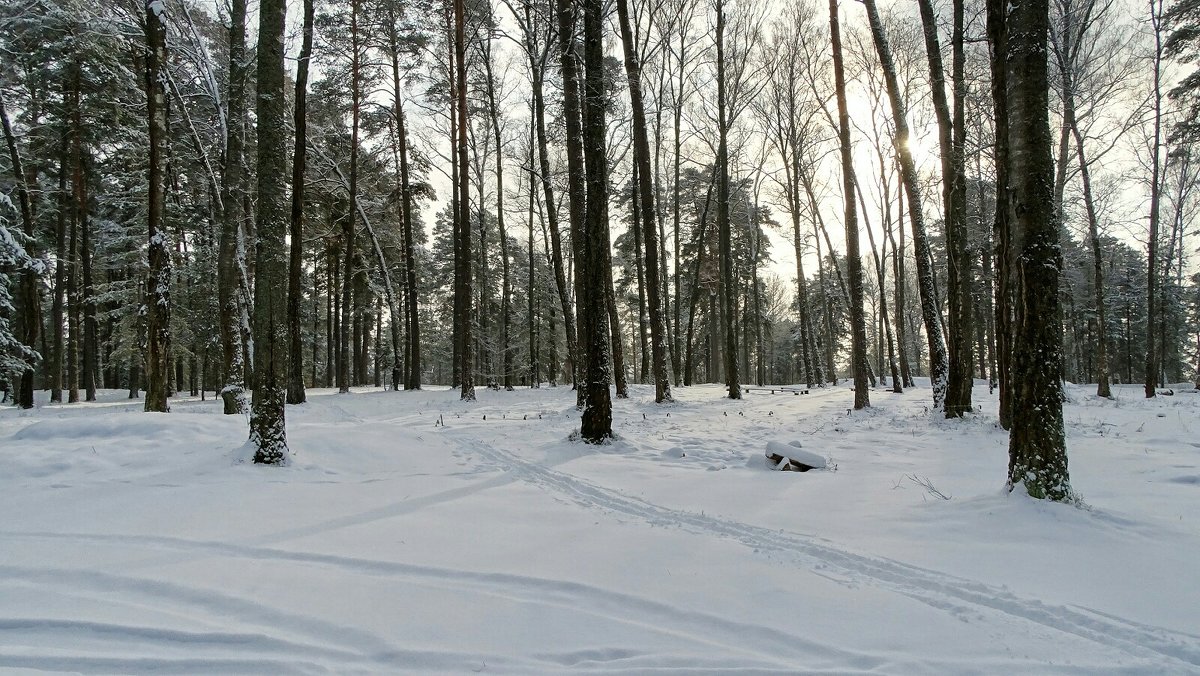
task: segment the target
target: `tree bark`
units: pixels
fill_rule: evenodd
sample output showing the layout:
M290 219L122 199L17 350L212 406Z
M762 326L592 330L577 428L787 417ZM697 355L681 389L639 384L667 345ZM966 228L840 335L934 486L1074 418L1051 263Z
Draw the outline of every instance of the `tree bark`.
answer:
M603 0L583 0L584 102L583 146L587 188L584 227L583 255L580 259L584 293L578 294L581 305L581 317L586 317L585 346L586 375L584 382L586 393L581 423L581 437L585 442L598 443L612 437L612 407L609 387L611 378L608 365L609 333L604 330L607 308L611 320L612 299L611 266L608 260L609 247L607 220L608 185L605 110L603 21ZM611 330L614 350L621 340L619 330ZM560 7L570 8L571 0L560 0ZM570 31L563 32L563 39L569 41Z
M846 252L847 272L849 279L849 308L852 338L851 358L855 393L854 409L870 407L866 368L866 335L863 305L863 285L856 206L854 192L855 188L849 118L838 12L838 0L829 0L830 26L835 84L839 117L839 134L843 179L844 214L847 244Z
M544 66L539 60L535 61L531 51L531 69L537 63L532 78L532 89L534 100L534 115L536 124L539 170L544 199L551 258L557 294L563 314L568 357L574 364L578 363L577 335L574 311L571 306L570 292L565 273L563 251L549 158L549 141L546 130L544 98L543 94ZM577 232L577 224L572 220L570 224L573 233ZM567 126L571 127L571 116L567 117ZM574 119L579 119L577 110ZM573 210L570 218L575 218ZM568 181L575 180L569 176Z
M645 272L647 287L646 293L650 318L651 348L657 403L672 400L667 359L667 337L662 307L662 281L660 277L657 204L651 180L650 150L646 126L646 119L641 87L641 70L633 40L627 0L616 0L624 50L625 67L630 93L633 121L634 153L637 167L636 178L642 218L641 229L645 237Z
M509 247L504 211L503 152L503 142L499 108L496 95L490 44L485 49L483 61L486 78L486 93L488 98L489 114L496 148L495 171L497 184L496 193L496 214L502 261L501 318L501 358L503 374L503 386L506 391L513 391L513 351L510 345L511 337L511 277Z
M295 136L293 150L288 301L288 328L290 348L289 375L286 400L288 404L300 404L306 401L303 373L303 351L301 322L303 246L304 202L307 136L307 85L313 38L314 0L304 0L301 50L299 55L295 88L294 121Z
M149 131L148 248L149 268L146 285L147 346L146 357L146 395L144 409L149 412L168 412L168 386L170 363L170 254L167 246L164 217L166 189L163 173L163 154L168 133L164 82L166 77L165 8L160 0L147 0L145 5L146 17L146 83Z
M39 275L36 268L26 264L20 274L19 306L20 310L19 334L21 343L31 350L38 341L41 325L40 301L37 288ZM28 239L28 247L34 243L34 215L20 153L6 108L2 92L0 92L0 117L17 188L19 207L24 233ZM27 409L34 407L33 364L29 364L21 374L13 400L18 407Z
M1146 398L1156 397L1159 358L1155 338L1156 324L1160 310L1158 306L1158 242L1160 226L1161 182L1161 136L1162 118L1161 67L1163 56L1161 14L1161 0L1149 0L1154 31L1155 51L1152 70L1153 94L1152 102L1153 130L1151 161L1149 232L1147 258L1147 291L1146 348L1144 390Z
M257 174L258 178L256 268L254 331L256 351L255 374L249 437L255 446L254 463L279 465L286 463L288 455L285 424L285 393L288 376L287 287L289 256L285 240L289 224L285 203L285 183L287 132L284 87L284 36L286 0L261 0L257 60Z
M986 29L991 49L990 57L991 89L995 135L996 206L993 227L995 297L994 318L996 337L996 356L999 397L998 417L1001 427L1010 431L1012 420L1012 397L1013 389L1011 380L1014 291L1015 281L1012 276L1016 266L1008 218L1009 190L1009 121L1007 90L1008 71L1006 62L1008 51L1008 33L1004 0L986 0Z
M224 414L241 414L248 410L245 396L247 367L244 358L247 346L242 343L247 310L242 293L245 279L245 247L242 232L245 175L243 158L246 117L246 84L247 62L245 43L247 0L231 0L227 113L224 165L222 173L222 218L218 252L218 294L220 337L222 346L221 379L221 394Z
M565 139L567 155L567 175L570 229L574 256L576 264L575 277L576 298L578 306L576 329L576 350L571 356L574 360L574 380L577 385L577 404L581 409L586 405L587 391L583 376L587 368L587 359L590 352L590 317L584 308L586 299L578 292L583 286L588 262L584 254L585 225L587 205L587 177L585 165L583 132L581 124L582 106L580 99L580 78L576 53L574 0L556 0L557 18L559 34L561 73L563 79ZM547 197L547 212L553 212L554 204ZM599 294L601 286L592 287ZM544 181L549 173L543 171ZM564 311L565 316L571 313Z
M352 346L358 343L353 340L352 329L357 311L354 294L357 273L355 266L357 256L355 239L356 235L355 223L358 216L358 190L359 138L362 94L361 89L361 45L359 25L360 0L352 0L350 8L351 14L350 36L351 40L351 68L350 79L351 101L351 126L348 213L343 225L343 246L344 264L337 382L339 393L348 393L355 371Z
M1084 200L1088 221L1089 236L1091 248L1094 280L1094 294L1096 306L1098 333L1095 356L1096 360L1097 396L1111 398L1107 343L1104 279L1102 251L1099 233L1099 221L1092 189L1090 170L1084 147L1084 138L1076 121L1073 104L1065 107L1068 111L1066 115L1076 144L1076 154L1080 169Z
M51 323L53 332L50 369L51 387L50 403L61 403L65 369L64 316L69 260L67 256L67 166L69 154L67 140L64 136L60 156L58 186L58 206L59 212L56 219L56 261L54 277L54 288L51 313Z
M1054 170L1048 114L1047 32L1049 11L1047 0L1018 0L1007 5L1007 50L1008 174L1012 188L1005 206L1013 237L1019 283L1015 305L1012 360L1013 408L1008 479L1010 488L1020 483L1032 497L1063 501L1073 499L1068 474L1062 411L1062 332L1058 290L1062 259L1052 194Z
M80 294L83 330L82 368L81 372L86 401L96 401L98 354L98 329L93 278L91 232L91 227L87 203L87 177L81 140L77 126L75 142L75 204L80 230L80 249L79 253L81 278Z
M868 235L873 260L875 265L879 288L878 300L879 304L879 321L886 343L888 369L892 378L892 391L898 394L903 392L900 372L896 358L895 342L888 316L887 296L885 288L886 270L883 261L886 256L886 241L884 239L882 255L876 245L871 226L866 217L867 209L864 195L857 183L855 187L864 212L864 222ZM883 368L882 364L883 350L880 349L880 376L883 377Z
M398 316L392 316L392 333L393 355L391 388L398 391L402 383L406 390L420 389L421 374L420 359L420 328L416 263L413 221L411 174L408 145L407 124L401 93L400 41L396 29L397 17L393 16L389 22L388 38L391 63L393 95L392 110L396 127L395 153L400 184L400 229L403 241L404 280L403 319L405 330L403 349L400 344ZM394 314L400 309L389 299L389 311Z
M727 140L729 128L728 120L724 36L725 29L724 0L716 0L716 25L715 29L717 82L718 142L716 162L719 167L717 205L718 255L722 312L724 316L725 334L724 366L726 387L729 399L742 399L738 368L735 289L732 268L733 264L731 243L729 154Z
M901 170L901 176L908 199L908 211L912 227L923 321L929 345L930 369L934 410L942 409L945 401L949 366L940 312L935 294L931 255L925 227L923 207L919 178L909 145L909 130L907 122L907 108L902 96L894 62L874 0L865 0L873 37L885 76L896 131L894 139Z
M462 299L460 307L461 341L460 368L461 372L460 399L464 401L474 401L472 328L471 311L472 301L471 230L469 224L469 195L467 126L469 122L467 102L466 26L466 13L465 0L454 0L456 87L458 126L457 148L459 179L458 185L459 215L459 236L455 275Z
M962 0L954 0L954 26L952 40L954 59L952 74L955 97L953 117L946 97L944 71L932 0L919 0L935 114L938 122L943 195L944 223L947 241L947 298L949 306L947 332L949 345L945 401L941 404L947 417L958 417L971 410L972 368L972 348L970 278L970 262L966 243L963 117L965 90L963 75L963 13Z

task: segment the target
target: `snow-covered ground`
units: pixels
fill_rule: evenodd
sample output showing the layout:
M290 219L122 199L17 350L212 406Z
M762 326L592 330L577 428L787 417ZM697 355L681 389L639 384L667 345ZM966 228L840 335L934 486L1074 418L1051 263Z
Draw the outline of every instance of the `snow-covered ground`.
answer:
M0 670L201 673L556 673L560 672L809 673L1200 673L1200 395L1189 387L1147 403L1136 388L1118 388L1116 401L1098 401L1087 387L1072 387L1067 412L1071 477L1090 509L1050 504L1003 492L1008 436L995 426L995 401L980 382L975 391L984 411L963 421L945 421L927 412L928 389L872 393L874 409L850 414L851 394L844 386L801 395L752 392L732 403L716 385L679 389L675 405L655 406L650 387L635 387L632 400L615 402L616 442L598 448L566 441L578 422L570 388L490 392L468 406L444 388L415 393L311 391L309 404L287 408L293 465L271 469L244 463L245 418L220 415L219 401L174 400L172 414L145 414L119 392L104 392L99 403L0 411ZM767 441L794 442L830 460L829 470L771 472L763 455Z

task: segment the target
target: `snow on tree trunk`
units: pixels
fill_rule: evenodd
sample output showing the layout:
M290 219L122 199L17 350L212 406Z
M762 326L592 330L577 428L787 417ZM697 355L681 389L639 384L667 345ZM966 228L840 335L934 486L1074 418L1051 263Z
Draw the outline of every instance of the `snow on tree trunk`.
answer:
M847 275L849 279L849 308L852 337L851 361L855 393L854 409L862 409L870 406L866 364L866 340L863 289L863 276L859 251L859 239L856 204L854 195L855 181L850 140L850 123L847 103L837 0L829 0L830 24L835 82L838 109L839 133L843 178L844 213L847 245L846 254Z
M611 290L611 268L607 261L609 248L607 221L608 183L606 143L602 0L583 0L583 33L585 76L584 81L583 140L587 187L582 266L583 289L579 296L582 317L586 315L588 330L584 333L586 341L581 351L586 354L585 389L585 406L582 414L581 435L586 442L599 443L612 436L612 411L609 387L611 376L608 363L609 333L604 330ZM612 332L613 340L620 341L620 332ZM566 5L572 0L561 0Z
M165 88L166 49L165 44L165 10L162 0L146 0L146 66L149 132L148 247L149 268L146 285L146 323L147 329L145 410L149 412L169 412L168 391L170 360L170 256L163 219L166 193L163 171L163 153L168 134Z
M254 463L284 465L288 456L285 423L285 392L288 375L287 289L289 255L285 239L288 228L285 181L287 133L287 104L284 94L284 50L285 0L262 0L260 7L256 105L258 146L257 170L258 180L257 211L256 279L254 305L255 373L250 424L250 440L256 447Z
M1047 0L1021 0L1007 5L1007 82L1009 199L1006 205L1020 284L1016 290L1012 354L1012 421L1008 483L1014 487L1019 484L1033 497L1064 501L1071 499L1062 409L1062 332L1058 287L1063 260L1053 202L1053 167L1048 111L1047 31L1049 10Z
M931 379L934 410L941 409L945 400L949 365L941 318L934 292L931 255L925 225L920 180L910 147L906 103L901 92L894 60L874 0L865 0L873 37L884 73L896 132L894 139L901 170L901 177L908 200L908 210L913 233L921 310L929 346Z
M247 411L245 379L248 367L245 358L247 346L244 339L248 309L243 286L249 289L245 275L245 248L242 240L243 196L245 178L244 153L246 114L246 67L245 40L246 0L233 0L231 7L231 24L229 36L229 87L227 99L226 147L222 191L222 218L218 248L218 298L219 328L222 350L221 394L224 414L241 414Z
M634 45L627 0L616 0L625 58L625 66L632 106L635 161L638 169L636 189L639 195L642 221L640 230L645 235L645 258L646 296L650 318L652 366L654 374L656 403L672 400L667 360L667 336L662 307L662 283L659 264L658 217L650 170L650 150L647 134L645 113L641 87L641 71Z

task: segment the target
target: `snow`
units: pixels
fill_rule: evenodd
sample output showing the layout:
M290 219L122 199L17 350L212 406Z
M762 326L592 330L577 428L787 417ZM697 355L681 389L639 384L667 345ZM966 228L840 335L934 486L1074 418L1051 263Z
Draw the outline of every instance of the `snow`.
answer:
M777 455L795 461L816 469L825 468L827 464L826 457L802 449L803 443L797 440L788 442L770 441L766 443L765 456Z
M630 385L631 399L614 401L614 441L598 446L566 441L580 422L569 387L479 392L474 404L443 388L404 392L310 390L309 404L287 407L290 467L245 464L246 417L220 415L221 400L175 399L169 416L144 414L119 391L101 391L99 402L0 412L0 669L88 672L257 673L650 673L1200 673L1200 590L1194 571L1200 556L1200 397L1191 386L1175 386L1176 396L1144 401L1137 386L1114 388L1115 401L1096 399L1088 386L1071 386L1066 414L1072 483L1091 507L1083 509L1004 492L1008 442L992 411L952 421L926 411L931 392L925 387L876 399L875 408L847 413L851 394L843 388L819 389L804 397L724 398L721 386L678 387L674 404L655 405L653 386ZM762 456L767 443L795 441L837 465L837 472L768 472ZM976 383L976 401L994 412L985 383Z

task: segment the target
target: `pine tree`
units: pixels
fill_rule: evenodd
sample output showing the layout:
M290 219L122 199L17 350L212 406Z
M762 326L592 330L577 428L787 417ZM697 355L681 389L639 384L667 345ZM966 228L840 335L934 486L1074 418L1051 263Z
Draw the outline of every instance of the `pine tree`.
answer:
M247 363L248 346L246 340L249 306L249 282L246 267L246 245L243 232L245 180L246 85L248 66L245 43L246 0L232 0L231 7L229 37L228 93L226 110L224 167L221 197L222 207L219 243L217 286L222 351L221 392L224 414L241 414L247 411L245 392L247 375L253 365Z
M586 216L583 225L582 257L579 263L583 284L579 296L581 317L587 317L583 350L586 354L586 367L583 385L586 394L581 427L581 437L587 442L598 443L612 437L612 407L609 387L612 374L609 369L610 343L604 322L609 319L612 287L607 220L608 182L605 111L603 24L602 0L583 0L583 59L585 68L582 136L587 183ZM620 340L619 331L611 333L614 340ZM572 0L560 0L565 4Z
M255 377L250 424L250 440L256 447L254 463L280 465L288 460L285 423L285 399L288 369L287 299L289 256L285 240L288 228L285 184L287 133L287 111L284 90L284 36L286 0L262 0L260 5L256 105L258 146L257 169L258 174L256 271L254 310Z
M287 403L294 404L304 403L306 399L303 375L303 350L301 320L304 215L307 136L307 89L313 40L314 0L304 0L303 11L302 43L298 61L295 89L294 129L295 133L293 154L288 291L289 372L287 391Z
M146 0L145 8L147 113L149 126L149 182L148 197L149 271L146 284L145 306L147 338L145 411L168 412L168 383L171 364L170 299L170 257L164 220L166 189L163 157L168 131L165 84L166 80L165 8L163 0Z

